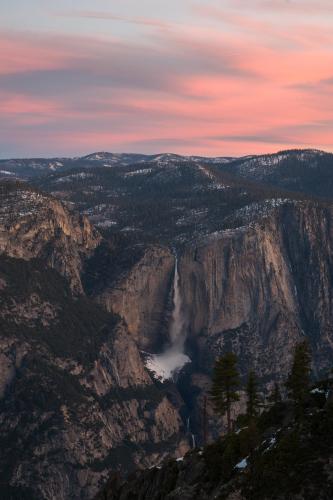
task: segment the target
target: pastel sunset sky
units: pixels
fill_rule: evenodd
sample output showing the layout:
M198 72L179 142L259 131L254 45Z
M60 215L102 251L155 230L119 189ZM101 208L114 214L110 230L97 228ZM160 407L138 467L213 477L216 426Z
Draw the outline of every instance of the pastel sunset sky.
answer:
M240 155L269 152L296 147L313 147L333 151L333 0L56 0L0 0L0 157L79 155L102 150L117 152L173 152L185 154L220 155Z

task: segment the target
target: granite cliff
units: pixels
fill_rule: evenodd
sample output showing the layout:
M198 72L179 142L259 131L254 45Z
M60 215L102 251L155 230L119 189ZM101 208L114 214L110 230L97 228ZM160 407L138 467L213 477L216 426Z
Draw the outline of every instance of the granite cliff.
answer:
M157 387L146 369L136 343L125 323L116 315L107 312L84 295L81 279L85 259L92 254L102 239L86 219L69 213L59 202L24 186L5 184L2 200L0 275L1 292L0 327L0 444L2 451L0 462L0 493L3 498L41 498L49 499L90 498L101 486L113 468L127 471L135 467L148 467L169 454L181 455L188 449L178 408L170 401L167 391Z
M239 356L241 374L245 377L248 369L255 369L259 377L262 391L267 394L274 381L281 381L289 369L294 345L305 336L309 340L313 354L313 369L317 377L328 372L333 361L332 313L333 230L332 232L332 206L314 201L299 201L280 199L272 202L250 206L235 213L231 223L234 227L216 232L198 240L183 245L179 252L180 285L187 330L186 353L192 360L179 383L179 389L187 402L193 430L200 440L203 396L209 391L211 371L216 357L225 351L232 350ZM166 286L172 279L174 257L169 249L155 247L145 253L138 263L116 282L98 295L98 302L120 314L140 347L151 352L160 352L168 341L168 331L162 327L169 315ZM214 416L210 408L213 429ZM147 267L147 255L151 264Z
M332 249L333 241L332 218L332 207L315 201L294 201L288 199L269 204L256 204L234 214L234 227L216 232L205 237L181 246L179 261L179 270L184 307L184 313L188 319L187 339L197 355L196 362L203 370L210 370L214 358L223 350L232 348L239 355L245 370L251 365L255 367L262 378L268 381L279 377L287 369L290 359L290 348L305 335L310 339L314 352L314 365L317 372L328 368L332 359L332 298L331 294L333 262ZM154 339L161 334L163 321L168 313L168 302L174 266L174 258L171 249L156 246L147 250L139 261L122 276L97 294L98 301L107 309L118 313L125 321L133 337L141 348L152 347Z
M69 280L72 290L78 293L82 293L81 274L82 262L97 247L101 240L99 233L93 228L86 217L70 212L56 199L48 196L22 183L4 182L1 185L0 230L0 252L12 257L25 259L40 258L49 266L55 269Z

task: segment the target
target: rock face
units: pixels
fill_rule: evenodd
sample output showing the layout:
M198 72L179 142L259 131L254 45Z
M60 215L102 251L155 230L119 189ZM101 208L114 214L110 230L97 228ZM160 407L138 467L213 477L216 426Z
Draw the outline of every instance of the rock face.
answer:
M206 175L208 184L207 191L196 190L190 201L211 202L212 212L203 211L202 206L188 210L183 197L176 201L190 216L189 226L182 226L175 217L176 236L162 247L150 239L135 243L139 248L122 260L113 259L108 246L85 218L71 213L59 202L24 185L5 185L2 191L0 218L0 448L0 496L6 498L43 498L47 499L92 498L111 471L154 466L167 456L183 455L189 447L186 439L193 433L200 443L202 401L210 386L210 374L216 355L231 349L239 355L242 376L252 367L258 372L262 389L266 390L274 380L283 380L289 368L294 345L306 335L313 351L314 370L319 374L329 368L333 360L332 312L333 248L332 207L315 202L276 198L265 199L265 191L255 203L256 193L247 188L218 183L211 186L211 177ZM180 292L187 329L186 353L191 358L177 384L159 384L145 368L142 351L160 352L167 342L172 303L172 284L175 266L174 244L177 248ZM158 230L168 232L170 228L161 223ZM186 437L183 423L190 416ZM193 228L197 231L192 242L189 234ZM206 227L203 215L211 222ZM132 240L126 234L129 249ZM208 418L214 419L208 407ZM117 264L117 271L108 270ZM89 267L90 279L85 275Z
M332 298L333 254L332 207L312 201L294 201L286 198L256 203L237 211L230 220L231 229L218 231L191 243L186 243L178 250L181 295L187 324L187 353L193 361L187 368L188 378L182 393L187 400L192 429L199 441L202 428L201 416L204 395L209 393L211 371L216 357L228 350L236 352L239 358L241 374L245 377L249 369L255 369L264 392L269 391L274 381L282 382L289 369L295 344L305 337L309 339L312 351L314 373L320 376L328 372L333 361L333 342L332 327L333 317ZM122 317L140 349L152 351L168 341L167 325L169 316L170 291L175 258L170 251L162 247L154 246L147 249L142 258L117 281L102 289L96 296L99 303ZM208 413L212 438L217 435L219 426L208 400Z
M332 228L332 209L309 202L284 203L256 222L233 230L224 231L186 249L179 264L183 293L190 325L189 336L195 338L199 348L199 365L209 369L214 358L224 350L233 350L238 354L244 371L251 367L255 368L261 378L267 381L278 378L288 370L294 344L305 335L309 340L313 351L314 367L317 372L328 370L333 359L332 308L333 233Z
M333 307L331 290L333 282L333 211L331 206L315 202L280 199L269 203L255 204L234 214L233 229L222 230L185 245L178 251L181 294L188 325L187 341L197 368L204 373L209 373L216 357L222 352L231 349L239 355L243 374L251 367L255 369L265 386L274 380L278 380L288 371L295 344L305 336L309 339L313 353L315 372L328 370L333 359ZM153 346L155 339L160 339L160 345L168 338L162 323L168 320L168 305L174 262L172 251L159 247L150 247L138 262L117 283L105 288L97 296L99 302L107 309L117 313L124 319L132 336L142 349Z
M223 499L228 500L288 500L296 498L300 500L327 500L333 497L333 442L331 430L333 415L333 405L324 402L325 398L322 390L321 399L307 401L311 409L304 417L301 424L294 418L292 405L288 402L280 403L260 416L256 424L249 424L253 428L246 427L202 449L197 449L189 453L180 460L170 460L161 467L143 471L138 471L124 480L116 474L112 474L107 484L95 500L130 500L134 498L145 500L190 500L194 499L203 500Z
M167 247L151 246L146 249L143 256L125 276L117 282L104 290L98 297L98 301L108 310L118 314L124 319L131 334L142 350L158 348L163 342L162 336L168 314L168 310L175 262L174 254Z
M84 260L91 255L101 238L86 219L70 214L59 202L18 185L17 189L10 188L3 199L1 221L0 290L1 294L0 323L0 487L0 498L34 498L63 500L71 498L91 498L106 480L111 469L128 471L136 467L150 467L169 455L179 456L188 450L178 406L171 402L166 389L157 387L145 367L133 335L119 317L104 310L84 295L80 273L84 266Z
M186 391L189 396L192 429L200 440L203 397L210 390L210 374L216 357L229 350L235 351L239 358L241 374L245 377L249 369L256 369L264 393L271 389L273 381L282 382L289 369L295 344L305 337L309 340L312 352L314 373L320 376L328 372L333 362L333 305L332 300L333 252L332 207L315 202L282 200L271 203L256 204L235 214L235 228L221 231L184 246L180 251L179 266L182 300L188 325L187 340L188 355L192 358L190 379ZM160 338L162 345L167 339L167 332L160 327L167 316L165 294L155 292L165 290L172 271L172 256L160 260L160 250L153 250L128 272L121 285L102 293L99 297L100 302L116 304L115 311L123 317L141 348L152 347L152 339ZM208 410L213 437L215 431L214 414L208 403ZM156 311L156 321L151 321L151 311ZM136 324L132 318L141 318Z
M82 268L82 259L88 256L97 246L101 240L99 233L93 228L86 217L71 213L57 200L36 191L23 184L3 183L2 187L0 217L0 252L13 257L26 259L41 258L51 267L55 269L68 279L73 290L78 293L83 293L80 275Z
M182 443L182 423L177 408L168 400L167 393L157 389L144 367L137 347L127 330L126 326L85 299L73 299L68 288L66 296L59 295L65 282L53 270L39 270L40 263L33 263L0 257L0 273L4 288L2 295L0 349L1 368L0 389L0 444L2 451L0 462L0 497L7 498L16 495L23 498L67 499L72 498L91 498L107 478L110 469L130 470L135 467L148 467L157 463L168 454L182 453L188 449L186 442ZM23 275L27 280L27 285L21 285L20 294L13 295ZM31 313L32 293L34 309Z

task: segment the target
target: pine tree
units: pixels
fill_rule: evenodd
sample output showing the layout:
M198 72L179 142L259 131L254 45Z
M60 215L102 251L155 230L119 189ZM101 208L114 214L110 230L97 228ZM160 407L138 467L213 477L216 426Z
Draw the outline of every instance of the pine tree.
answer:
M231 432L231 407L233 403L239 400L239 396L236 390L239 388L240 382L239 374L237 368L237 356L233 353L227 353L216 361L213 373L213 380L211 392L212 399L214 403L216 411L222 416L227 415L228 432Z
M258 393L258 384L257 379L255 373L251 370L248 375L247 385L246 390L247 394L246 415L250 421L258 415L259 411L259 407L260 403Z
M294 401L297 415L300 416L303 412L306 399L310 389L311 358L308 342L304 341L296 346L294 356L291 372L290 373L286 385L289 397Z
M274 384L274 387L272 393L269 395L268 400L268 401L274 405L275 405L281 402L282 400L281 394L280 390L279 385L276 381Z

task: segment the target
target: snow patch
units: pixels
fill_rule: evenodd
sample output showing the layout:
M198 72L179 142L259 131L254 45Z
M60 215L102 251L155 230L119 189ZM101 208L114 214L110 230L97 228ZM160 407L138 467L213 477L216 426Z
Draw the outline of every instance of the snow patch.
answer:
M315 394L319 393L320 394L324 394L325 392L324 390L317 388L314 389L310 391L312 393L310 394Z
M116 226L118 223L115 221L110 220L106 220L104 221L98 222L97 221L96 226L103 228L108 228L114 226Z
M8 171L4 170L0 170L0 174L8 175L11 176L15 176L15 173Z
M59 183L64 183L69 182L74 179L82 179L91 178L95 176L93 174L84 172L80 172L80 173L71 174L64 177L61 177L59 178L54 182Z
M248 464L248 460L247 462L248 457L247 457L243 459L237 464L236 464L235 468L237 469L242 470L246 468Z
M150 168L146 168L148 169L139 169L134 171L128 172L124 174L124 177L130 177L138 175L146 175L152 172L152 169Z

